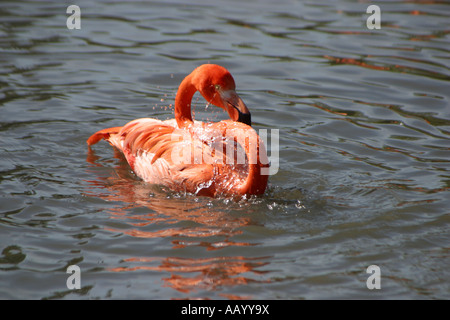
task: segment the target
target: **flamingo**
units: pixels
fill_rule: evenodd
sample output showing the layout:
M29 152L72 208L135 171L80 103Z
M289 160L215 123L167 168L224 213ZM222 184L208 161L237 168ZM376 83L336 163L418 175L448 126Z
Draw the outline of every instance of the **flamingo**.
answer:
M268 182L268 161L265 146L256 132L251 126L251 115L247 107L235 90L235 82L228 69L214 64L205 64L198 67L181 82L175 98L175 119L161 120L150 118L135 119L121 127L114 127L101 130L91 135L87 141L89 147L104 139L121 152L136 175L146 182L168 187L173 191L190 193L201 196L218 197L260 195L264 193ZM198 91L211 104L226 110L230 118L219 122L201 122L192 119L191 110L192 96Z

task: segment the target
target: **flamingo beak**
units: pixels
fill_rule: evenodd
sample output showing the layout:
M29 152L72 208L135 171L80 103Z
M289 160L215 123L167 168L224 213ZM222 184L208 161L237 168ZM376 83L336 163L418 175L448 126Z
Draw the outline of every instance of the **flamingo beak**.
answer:
M250 126L251 126L251 115L247 107L241 98L237 94L234 90L229 90L221 92L221 97L224 105L231 119L235 121L241 122Z

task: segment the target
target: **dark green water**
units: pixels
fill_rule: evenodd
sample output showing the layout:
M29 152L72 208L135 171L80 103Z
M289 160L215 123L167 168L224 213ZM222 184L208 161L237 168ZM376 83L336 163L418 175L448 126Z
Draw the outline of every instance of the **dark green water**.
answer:
M369 30L366 26L368 3L352 1L198 1L187 4L182 1L76 1L1 1L0 12L0 299L173 299L196 298L225 299L449 299L450 127L450 6L447 2L381 1L381 29ZM235 78L238 92L252 112L254 129L279 129L279 173L270 177L269 187L263 197L236 202L174 193L140 182L106 142L95 146L89 154L85 141L93 132L106 127L119 126L138 117L172 118L174 98L180 81L198 65L210 62L226 66ZM196 119L221 120L225 115L198 96L194 100ZM81 8L81 30L68 30L66 8L73 3ZM368 290L366 268L372 264L381 267L381 289ZM81 290L67 288L67 267L74 264L81 268Z

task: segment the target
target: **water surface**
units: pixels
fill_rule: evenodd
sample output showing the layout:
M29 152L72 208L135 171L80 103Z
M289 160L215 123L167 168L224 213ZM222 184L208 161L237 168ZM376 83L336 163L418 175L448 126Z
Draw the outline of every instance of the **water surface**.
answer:
M450 299L449 271L450 146L449 67L449 4L444 1L381 1L381 29L369 30L366 25L368 3L351 1L197 1L191 2L113 1L2 1L0 8L0 191L0 299L334 299ZM279 169L262 197L233 201L176 193L141 182L107 143L101 143L88 150L85 140L98 129L121 125L138 117L172 118L174 98L181 79L202 63L215 63L228 67L237 82L237 91L251 110L254 129L279 129ZM215 121L227 117L196 94L193 102L196 119ZM70 30L66 26L66 7L72 3L81 7L81 30ZM68 290L66 269L71 265L81 267L81 290ZM381 271L381 290L368 290L366 268L377 264Z

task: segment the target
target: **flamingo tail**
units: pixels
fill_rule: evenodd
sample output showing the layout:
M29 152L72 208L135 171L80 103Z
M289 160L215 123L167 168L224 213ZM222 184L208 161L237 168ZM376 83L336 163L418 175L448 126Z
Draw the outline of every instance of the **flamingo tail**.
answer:
M122 128L123 127L111 127L113 128L109 128L103 129L95 133L88 138L86 142L87 142L88 146L94 145L94 144L98 143L101 139L108 140L112 134L118 134Z

